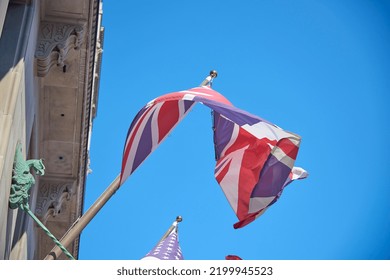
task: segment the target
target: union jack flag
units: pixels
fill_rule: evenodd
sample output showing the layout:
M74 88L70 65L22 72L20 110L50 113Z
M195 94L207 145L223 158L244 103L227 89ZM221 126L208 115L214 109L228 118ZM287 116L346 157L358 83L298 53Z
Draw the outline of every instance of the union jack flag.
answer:
M279 198L285 186L293 180L307 177L306 170L294 167L301 139L298 135L284 130L274 124L233 106L223 95L206 86L202 86L188 90L166 94L151 101L138 112L131 125L126 140L122 163L120 185L124 182L136 169L158 146L172 130L187 114L195 103L201 103L212 109L213 116L214 143L216 160L215 177L239 220L233 227L238 228L243 227L258 217Z

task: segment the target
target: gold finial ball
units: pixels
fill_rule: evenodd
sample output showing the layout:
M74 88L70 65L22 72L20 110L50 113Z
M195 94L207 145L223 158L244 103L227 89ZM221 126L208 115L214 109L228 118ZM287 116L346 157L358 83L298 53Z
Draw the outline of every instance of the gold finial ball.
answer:
M217 77L218 74L216 70L211 70L210 72L210 76L213 78Z
M176 219L177 222L182 222L182 216L177 216Z

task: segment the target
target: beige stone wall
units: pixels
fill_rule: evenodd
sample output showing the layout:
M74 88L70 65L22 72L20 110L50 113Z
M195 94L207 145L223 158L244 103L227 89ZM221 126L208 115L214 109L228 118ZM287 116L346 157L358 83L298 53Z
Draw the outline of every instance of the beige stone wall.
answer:
M0 0L0 36L1 38L2 30L3 28L6 15L7 8L9 0Z
M0 82L0 92L2 92L0 99L0 129L1 133L0 140L0 221L7 221L7 223L0 223L0 253L4 253L11 250L9 235L13 236L16 216L11 213L8 213L8 200L10 191L12 170L16 144L20 141L25 148L25 110L24 87L23 79L24 75L24 64L21 60L18 65L4 77ZM8 220L9 215L13 219Z
M11 210L8 206L15 150L17 143L21 143L25 156L28 151L26 132L26 92L30 92L34 89L27 89L26 84L31 85L33 82L25 77L32 77L25 72L30 72L33 67L31 60L25 58L27 48L35 48L35 41L31 42L31 38L35 36L32 31L32 24L35 10L33 6L17 5L10 8L11 14L4 23L7 28L7 35L3 32L0 44L0 48L2 55L0 70L0 188L0 259L27 259L32 253L27 241L35 239L34 226L31 222L21 210Z

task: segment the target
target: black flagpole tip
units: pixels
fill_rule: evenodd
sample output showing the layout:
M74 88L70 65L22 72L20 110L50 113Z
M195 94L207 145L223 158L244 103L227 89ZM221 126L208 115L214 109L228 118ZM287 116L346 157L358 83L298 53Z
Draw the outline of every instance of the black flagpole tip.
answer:
M218 74L216 70L211 70L210 72L210 76L213 78L217 77Z
M177 222L182 222L182 216L177 216L176 219Z

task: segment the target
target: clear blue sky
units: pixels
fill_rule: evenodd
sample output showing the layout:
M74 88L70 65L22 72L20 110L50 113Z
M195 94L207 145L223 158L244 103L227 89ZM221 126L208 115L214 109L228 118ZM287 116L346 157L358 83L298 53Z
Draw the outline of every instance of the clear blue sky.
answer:
M177 216L182 215L184 220L179 227L180 242L185 260L222 259L230 253L248 260L259 259L390 259L390 215L389 154L390 32L390 1L337 0L179 1L156 1L103 1L103 24L105 28L104 49L97 117L94 122L91 146L91 167L94 172L87 177L85 209L89 207L119 173L121 164L123 147L128 128L135 115L148 101L162 94L198 86L212 69L217 69L219 74L212 87L228 98L235 106L268 120L287 130L301 135L303 139L296 163L310 172L310 178L293 183L286 188L280 200L256 221L242 229L234 230L232 225L238 220L214 177L214 156L210 110L199 103L153 154L139 167L82 233L79 259L140 259L153 247Z

